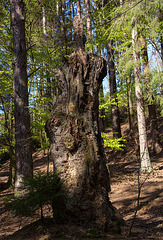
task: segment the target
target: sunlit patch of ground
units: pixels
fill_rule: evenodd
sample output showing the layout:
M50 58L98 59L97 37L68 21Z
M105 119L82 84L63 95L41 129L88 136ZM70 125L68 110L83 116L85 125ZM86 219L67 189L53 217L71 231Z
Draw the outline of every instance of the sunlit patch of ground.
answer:
M100 235L96 229L83 228L83 226L68 224L59 226L52 224L52 211L49 211L49 207L45 207L45 216L49 218L47 221L47 227L43 227L39 219L41 214L38 212L31 218L22 218L16 217L11 213L3 209L3 200L4 198L13 194L13 190L11 187L8 189L0 192L0 239L3 240L38 240L53 239L57 240L62 239L78 240L83 239L90 239L94 240L97 239L106 240L113 239L118 240L122 239L133 240L135 239L140 240L142 239L147 240L163 240L163 153L160 154L151 158L154 172L148 176L145 174L140 174L140 182L144 183L141 190L140 199L140 208L137 214L135 222L133 227L131 237L127 236L130 227L133 220L134 213L137 205L138 187L138 171L139 167L138 156L138 148L136 144L137 132L134 133L134 137L130 135L124 134L127 129L127 125L124 125L123 129L124 135L127 139L126 144L127 146L124 152L117 152L110 149L106 149L107 159L110 170L111 180L111 186L110 199L114 206L115 206L126 221L126 225L123 232L123 236ZM47 154L43 155L43 152L36 152L33 154L34 164L34 171L47 171ZM7 181L8 177L9 162L5 162L1 167L0 178L2 182ZM49 162L49 170L53 170L53 163ZM13 235L17 230L18 232Z

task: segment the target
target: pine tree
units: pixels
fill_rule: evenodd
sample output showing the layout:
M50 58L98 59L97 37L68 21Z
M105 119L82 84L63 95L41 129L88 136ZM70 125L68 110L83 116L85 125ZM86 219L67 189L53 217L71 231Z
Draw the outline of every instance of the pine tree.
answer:
M112 119L113 137L115 137L120 138L121 136L120 119L119 111L118 102L116 94L117 91L116 82L115 65L114 60L113 45L113 41L111 41L111 42L107 44L107 51L108 59L109 77L109 88L111 101L113 102L111 108L112 106Z
M154 97L153 92L150 85L149 65L148 57L147 44L147 43L145 38L142 38L140 39L141 43L141 51L143 70L143 74L145 85L146 90L148 94L148 108L150 124L150 130L152 137L152 149L153 153L159 153L161 150L160 140L158 128L156 110L155 100Z
M32 176L32 156L31 152L30 123L30 118L28 106L28 88L27 65L27 59L26 55L27 53L26 49L25 28L24 3L22 0L10 0L11 10L12 29L13 35L13 53L14 57L13 62L13 68L14 90L14 103L15 125L15 159L16 163L15 184L15 193L17 194L18 191L20 191L20 187L23 187L23 177L27 177L27 178Z

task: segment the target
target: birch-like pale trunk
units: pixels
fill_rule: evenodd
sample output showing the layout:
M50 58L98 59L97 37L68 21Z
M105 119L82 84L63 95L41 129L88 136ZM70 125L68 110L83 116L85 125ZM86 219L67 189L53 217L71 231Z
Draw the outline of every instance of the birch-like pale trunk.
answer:
M151 170L151 165L149 153L148 149L147 136L146 128L145 117L143 101L142 83L141 80L141 71L139 61L140 61L139 54L138 37L138 33L137 29L133 29L132 32L132 33L133 55L135 63L134 68L135 88L137 111L138 129L139 135L140 157L141 166L140 171L142 172L146 172L146 171L150 172Z

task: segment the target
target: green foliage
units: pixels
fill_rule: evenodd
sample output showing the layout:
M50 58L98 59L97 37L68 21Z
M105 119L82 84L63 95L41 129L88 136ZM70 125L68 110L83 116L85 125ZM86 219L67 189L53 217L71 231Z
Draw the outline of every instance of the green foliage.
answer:
M21 189L20 188L20 193L18 196L14 196L10 198L5 200L5 208L6 208L13 211L16 215L23 216L32 216L32 215L36 210L41 209L41 219L43 216L43 206L49 204L53 209L53 215L59 216L57 215L62 214L62 210L64 209L65 201L65 196L63 192L62 191L62 183L58 177L57 174L55 174L51 172L45 174L44 172L38 172L37 174L32 177L34 178L24 178L23 182L25 190L21 191Z
M123 149L125 146L126 145L122 143L126 141L126 140L121 137L122 138L113 138L109 137L107 133L103 133L102 131L101 136L103 139L105 147L109 147L113 149L114 148L118 149L116 150L122 150L123 152Z
M34 104L30 106L30 110L32 114L33 117L31 125L33 135L32 140L34 142L39 144L34 145L37 147L35 148L32 149L34 150L39 147L39 150L45 150L48 146L49 148L49 142L46 135L45 131L45 127L46 121L47 121L49 116L49 111L47 107L49 103L50 105L51 103L51 99L44 97L43 98L36 100L36 102ZM34 99L33 101L35 101Z
M117 105L117 102L115 102L115 99L110 100L112 99L111 98L108 93L104 98L103 96L103 101L99 101L101 102L99 105L99 112L105 111L109 111L107 110L111 109L111 105Z
M8 143L8 138L7 133L3 134L0 134L0 163L4 162L10 158L10 151L9 153L10 148L8 147L10 147Z
M35 118L36 120L32 122L32 128L36 129L37 131L42 130L44 130L46 122L48 118L49 114L49 112L45 110L40 106L36 107L38 108L31 108L34 114L35 114ZM45 106L46 104L47 103L42 103L43 105L41 106Z
M108 127L111 123L111 100L108 92L106 95L107 96L99 95L99 117L101 118L105 118L105 123ZM112 102L113 104L113 101Z
M162 94L163 78L163 72L152 71L151 84L150 82L151 86L151 89L153 89L153 93L155 97L156 103L160 106L161 114L162 118L163 116L163 99ZM151 98L150 100L149 98L148 101L151 105L152 101Z
M7 146L6 138L6 134L2 133L0 135L0 154L3 153L8 149Z

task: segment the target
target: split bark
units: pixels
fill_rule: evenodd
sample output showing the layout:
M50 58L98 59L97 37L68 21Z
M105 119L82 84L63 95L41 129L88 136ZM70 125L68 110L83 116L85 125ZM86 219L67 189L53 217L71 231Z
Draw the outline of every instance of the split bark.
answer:
M86 223L95 223L105 231L119 231L119 223L115 215L115 210L109 200L108 194L110 190L109 172L106 166L106 160L98 124L98 108L99 104L98 97L99 90L103 79L107 74L106 63L104 59L94 54L89 55L84 51L84 42L80 49L77 43L74 53L71 54L69 60L64 59L62 70L56 70L56 76L60 89L60 95L54 99L54 105L51 113L46 125L46 129L51 145L51 154L54 164L54 169L63 181L64 189L68 197L67 207L71 213L75 216L75 221L79 220ZM82 34L79 35L84 39Z

